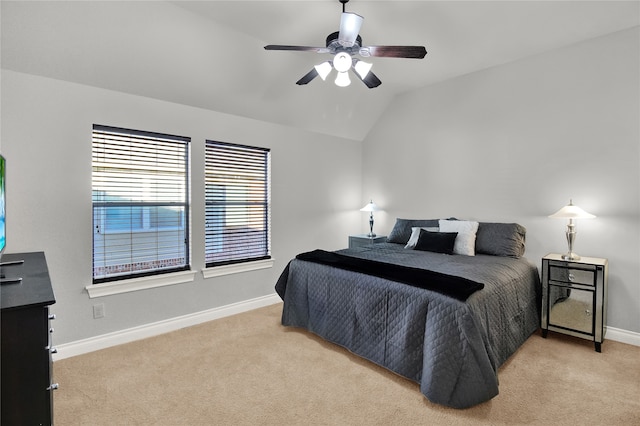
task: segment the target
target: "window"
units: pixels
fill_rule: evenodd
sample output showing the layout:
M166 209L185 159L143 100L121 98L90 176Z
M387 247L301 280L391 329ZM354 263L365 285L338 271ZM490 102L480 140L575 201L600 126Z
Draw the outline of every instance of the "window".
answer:
M207 140L206 144L205 175L205 193L206 213L205 250L206 266L210 267L266 259L270 259L270 151L266 149Z
M93 261L93 283L185 270L189 269L189 247L188 160L189 138L141 131L94 125L92 141Z

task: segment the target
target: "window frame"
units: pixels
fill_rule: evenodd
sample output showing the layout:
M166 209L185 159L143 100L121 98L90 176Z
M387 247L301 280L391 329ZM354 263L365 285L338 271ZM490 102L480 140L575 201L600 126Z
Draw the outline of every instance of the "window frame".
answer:
M92 286L121 287L127 283L143 278L147 281L157 276L175 273L183 273L191 270L190 211L190 148L191 138L161 133L94 124L92 130L92 237ZM160 154L175 155L182 160L179 175L180 179L169 178L168 185L175 185L180 191L170 188L171 199L144 200L143 198L136 201L132 198L128 201L116 200L117 195L98 197L101 161L97 161L97 150L103 149L110 137L114 141L118 138L128 138L134 142L147 143L155 149L164 145L171 148L165 151L159 150ZM156 246L153 259L149 261L150 267L145 267L144 262L136 262L135 249L136 243L132 242L130 247L131 255L130 262L122 264L124 272L111 272L97 273L97 268L117 268L107 262L108 248L103 255L103 259L97 260L96 255L97 233L105 236L119 234L127 236L132 240L134 236L154 232L159 239L162 232L177 232L182 241L168 246L176 248L180 261L178 265L163 265L162 250L164 246ZM155 208L159 218L161 208L177 209L177 225L162 227L157 221L155 227L147 223L140 227L125 229L109 229L106 222L106 208L121 208L140 209L141 213L146 209ZM115 179L122 178L124 184L121 188L140 190L143 179L136 181L135 173L141 171L133 166L121 166L121 170L117 171L106 179L104 187L113 189L117 186ZM149 168L147 177L153 185L166 177L162 172L160 163L157 159L147 164L142 162L140 168ZM129 152L135 162L144 158L141 152L134 149ZM110 155L127 154L127 149L116 148L104 158L111 159ZM166 283L175 283L173 279L166 277L159 281ZM155 196L167 194L160 189L154 189ZM97 209L102 209L101 214L96 214ZM136 267L136 263L142 263L142 266ZM122 283L114 286L117 281ZM170 146L175 143L175 147Z
M205 268L203 272L204 278L271 267L273 263L271 249L271 150L266 148L206 139L205 144ZM253 194L241 197L242 185L227 184L221 176L226 173L250 181L244 192ZM227 247L215 251L217 245L222 246L226 243L231 244L234 239L249 245L248 254L245 246L245 255L240 254L242 250L238 251ZM237 224L245 226L245 231L231 231L226 229L227 215ZM213 232L214 222L222 220L224 229L218 234ZM259 224L258 217L262 218L262 226L253 237L247 235L254 231L249 228ZM246 221L240 220L242 207L246 209ZM226 197L227 188L231 188L232 196ZM221 211L215 212L215 206L222 207ZM226 218L214 220L222 215ZM243 232L247 238L239 237ZM256 160L261 156L265 156L260 161ZM261 212L261 216L254 212Z

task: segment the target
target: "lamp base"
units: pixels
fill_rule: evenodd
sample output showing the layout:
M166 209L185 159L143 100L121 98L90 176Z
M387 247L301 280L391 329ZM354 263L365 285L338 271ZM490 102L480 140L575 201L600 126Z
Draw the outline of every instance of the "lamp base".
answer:
M376 237L376 234L371 232L367 234L367 237L372 238Z
M564 254L562 256L563 261L564 260L576 260L576 261L581 259L581 257L575 253L571 252Z

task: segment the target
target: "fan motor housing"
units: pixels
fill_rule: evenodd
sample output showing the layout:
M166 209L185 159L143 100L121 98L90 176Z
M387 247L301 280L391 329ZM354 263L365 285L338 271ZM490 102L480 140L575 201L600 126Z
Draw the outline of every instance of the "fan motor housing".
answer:
M362 45L362 39L360 35L358 35L352 47L346 47L342 45L338 42L339 32L333 32L327 36L326 41L326 46L330 51L334 53L344 51L350 54L358 54Z

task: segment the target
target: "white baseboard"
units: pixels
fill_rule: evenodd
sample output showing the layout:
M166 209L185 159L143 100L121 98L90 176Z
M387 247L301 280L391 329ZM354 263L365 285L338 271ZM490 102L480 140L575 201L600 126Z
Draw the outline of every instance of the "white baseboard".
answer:
M278 295L273 294L187 315L140 326L65 344L57 345L58 353L53 355L54 361L71 357L122 344L154 336L210 321L282 302ZM605 339L611 340L636 346L640 346L640 333L615 328L607 327Z
M615 328L611 327L607 327L605 338L611 340L632 345L636 346L640 346L640 333Z
M52 356L54 361L63 359L130 342L158 335L176 330L248 311L281 302L280 297L274 294L248 300L170 319L127 329L56 346L58 352Z

